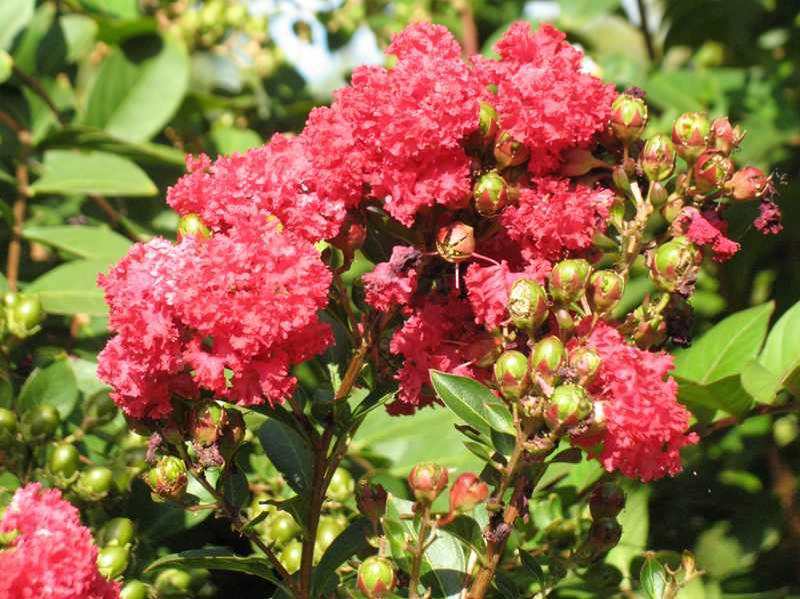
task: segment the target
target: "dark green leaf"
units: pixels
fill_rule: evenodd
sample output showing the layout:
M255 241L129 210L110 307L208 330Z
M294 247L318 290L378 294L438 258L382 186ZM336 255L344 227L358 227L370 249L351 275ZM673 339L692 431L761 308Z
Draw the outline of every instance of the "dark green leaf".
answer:
M149 572L165 567L198 568L237 572L253 575L281 585L281 581L273 575L266 558L257 556L239 556L233 553L229 549L222 547L211 547L205 549L191 550L168 555L160 558L148 565L144 571Z
M544 573L538 561L532 556L520 548L518 551L522 564L530 573L534 575L541 589L544 589L545 581Z
M733 375L707 385L703 385L676 375L675 379L679 384L679 400L691 410L699 420L704 421L713 416L713 412L720 410L735 416L743 416L752 408L753 399L743 386L739 375Z
M278 420L270 418L262 425L258 432L258 437L269 459L281 473L286 481L298 494L303 495L307 494L311 488L313 454L305 439L294 430Z
M110 260L77 260L59 266L47 272L32 283L26 288L26 292L38 294L46 311L53 314L73 315L83 313L92 316L103 316L107 314L107 309L101 289L96 285L97 275L107 270L110 264Z
M184 154L180 150L166 145L148 142L132 142L124 140L98 128L82 125L70 125L52 131L42 143L45 148L76 148L98 150L128 157L140 163L165 164L183 168L184 164Z
M23 231L23 237L67 252L76 256L89 259L102 259L110 261L117 261L126 254L132 242L105 226L97 226L65 225L63 226L34 226L26 227Z
M647 599L662 599L667 586L667 575L664 566L654 557L646 557L640 573L640 582L641 588Z
M238 509L241 509L247 502L250 496L248 480L245 474L241 469L234 465L230 471L226 472L220 477L220 481L223 495L227 501Z
M336 569L344 563L355 554L369 547L367 539L372 530L371 525L366 518L358 518L352 522L331 544L325 552L314 570L312 585L312 596L320 596L327 591L335 576Z
M57 409L62 419L66 419L73 411L77 403L79 394L74 373L67 359L60 359L46 367L35 369L24 383L17 399L17 408L22 412L26 411L39 404L47 404Z
M489 437L489 431L493 429L501 433L514 434L513 419L510 412L503 402L498 398L486 387L474 379L432 370L430 374L432 383L437 395L451 411L455 413L459 418L485 435Z

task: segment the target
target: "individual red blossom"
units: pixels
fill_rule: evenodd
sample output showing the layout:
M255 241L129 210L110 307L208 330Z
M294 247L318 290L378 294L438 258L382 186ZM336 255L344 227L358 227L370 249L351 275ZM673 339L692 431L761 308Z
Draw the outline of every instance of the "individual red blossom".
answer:
M468 303L454 295L435 295L416 308L413 314L393 336L390 346L391 353L403 357L403 363L394 378L399 381L398 398L386 407L391 414L411 414L417 409L433 403L434 396L429 386L431 369L474 377L479 375L469 364L472 359L469 354L471 341L480 338L480 332L473 322L473 316Z
M466 273L465 280L469 299L475 318L476 324L482 325L491 330L498 328L509 317L508 312L509 292L514 283L521 278L528 278L544 284L550 269L550 264L543 260L537 260L529 265L524 272L511 272L506 260L496 265L483 265L476 262L470 265Z
M44 490L39 483L31 483L17 490L0 521L0 534L14 536L10 543L0 546L0 599L113 599L119 597L119 585L104 578L97 569L96 560L98 552L89 529L81 524L78 509L62 499L59 490Z
M727 223L714 210L707 210L702 213L695 208L689 207L683 210L673 224L674 228L698 246L709 246L714 253L713 259L718 262L725 262L738 252L740 245L727 237Z
M503 37L495 46L495 51L502 57L500 61L476 59L479 71L486 81L497 86L497 95L490 100L499 115L500 127L510 133L513 138L527 145L531 154L528 168L536 175L552 174L558 170L562 152L568 149L588 147L597 133L603 130L611 114L611 105L616 95L613 85L605 85L597 78L581 71L582 54L565 41L565 35L548 24L543 25L534 33L529 23L518 22L511 25Z
M521 246L523 256L528 260L541 259L556 261L570 253L583 252L591 248L594 235L605 230L606 222L614 195L612 191L600 188L594 189L580 184L573 187L568 180L551 178L538 178L533 183L533 187L521 189L518 205L507 208L502 215L502 222L509 236Z
M365 289L365 299L367 303L380 311L387 312L394 306L406 306L410 302L412 294L416 291L418 273L417 269L422 255L417 249L407 246L395 246L392 251L392 255L389 261L377 264L373 271L362 276Z
M673 359L668 353L644 351L628 344L617 330L601 321L587 338L586 346L597 351L602 361L594 382L589 389L595 400L604 400L604 411L607 422L605 431L600 438L578 439L579 444L589 447L602 441L598 459L608 471L618 470L627 476L639 478L644 482L676 474L682 470L680 449L699 440L696 433L688 433L690 414L677 400L677 383L668 375L673 366Z
M781 213L780 209L774 201L767 199L763 199L759 205L760 215L754 222L755 227L761 232L766 235L779 233L783 230L783 226L781 222Z

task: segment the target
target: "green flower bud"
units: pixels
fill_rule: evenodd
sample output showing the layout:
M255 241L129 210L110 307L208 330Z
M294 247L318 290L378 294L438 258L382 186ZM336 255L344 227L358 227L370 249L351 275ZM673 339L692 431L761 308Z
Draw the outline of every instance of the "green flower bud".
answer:
M702 261L702 254L698 248L685 237L680 236L673 239L657 248L650 260L650 275L653 281L661 288L669 292L674 292L684 290L687 284L693 282L697 268Z
M264 523L264 528L266 539L270 544L284 545L297 536L300 532L300 527L290 513L282 510L277 510L269 515Z
M448 481L448 474L447 469L437 464L430 462L425 462L414 466L408 476L408 483L417 501L425 503L432 503L442 492L447 487Z
M612 110L610 122L612 130L618 139L625 143L629 143L639 138L646 127L648 115L647 107L643 99L627 93L618 95L612 104Z
M473 194L476 210L480 215L488 217L494 216L504 208L508 201L508 186L504 178L496 171L491 171L482 175L476 182L473 188Z
M183 461L174 456L163 456L149 472L147 476L147 481L155 497L162 499L167 499L178 500L184 495L188 482L187 470Z
M530 151L526 145L514 139L509 132L503 131L498 135L494 150L494 155L499 168L503 169L514 166L521 165L529 159L530 155Z
M734 166L731 160L718 152L706 151L699 156L693 166L694 180L695 186L700 193L705 194L714 193L722 189L730 178L734 170Z
M124 573L128 566L129 558L129 551L126 547L110 546L100 550L96 561L98 570L106 579L114 579L119 577Z
M612 179L617 190L625 194L631 194L631 187L629 178L627 173L622 165L617 165L612 170Z
M615 483L608 482L599 485L593 490L589 504L591 514L593 519L598 520L602 518L614 518L625 508L625 495L621 488Z
M555 265L550 275L549 292L554 301L561 304L568 305L580 300L583 295L592 270L590 265L585 259L567 259L560 262Z
M122 588L119 595L120 599L148 599L149 595L147 585L138 580L131 580L125 584Z
M472 227L460 221L439 228L436 239L436 249L440 256L445 260L452 263L458 263L470 258L475 250L475 242L474 231Z
M745 135L738 126L732 127L728 117L718 117L711 122L710 129L710 135L711 143L716 150L727 156L738 147Z
M190 434L194 442L203 447L209 447L215 444L220 439L227 424L227 411L215 402L203 402L194 406L193 407L189 418Z
M554 431L564 427L573 426L588 416L592 410L592 402L584 388L578 385L570 384L564 384L555 388L544 410L544 416L547 427Z
M38 442L43 441L53 436L57 429L60 423L60 417L58 411L53 407L47 404L39 404L28 410L23 414L22 421L22 430L23 438L27 441Z
M191 597L191 575L184 570L176 568L168 568L161 571L155 579L154 586L157 592L159 599L181 599Z
M344 530L346 526L346 520L344 523L341 519L334 517L324 516L320 518L317 531L315 550L319 550L320 554L324 553L333 542Z
M542 339L535 344L531 357L531 363L532 377L535 381L536 376L542 377L548 384L554 384L557 379L559 370L564 366L566 354L564 346L560 339L555 336L549 336Z
M397 584L395 573L395 569L392 561L384 557L377 556L373 556L364 560L358 568L357 585L359 590L369 599L380 599L391 594Z
M514 399L522 397L527 391L530 385L529 366L527 357L521 352L514 350L510 350L503 352L496 362L493 369L495 382L502 395L507 399Z
M488 102L480 102L479 115L479 126L480 132L485 142L490 142L494 140L498 132L499 126L498 116L496 111Z
M486 500L489 494L489 489L487 483L479 479L477 475L468 472L460 475L453 484L450 493L450 500L449 505L451 514L461 514L470 512L478 505Z
M602 360L597 352L587 347L578 347L569 352L569 365L575 372L581 385L588 385L594 380L600 367Z
M625 284L624 278L618 273L612 270L600 270L593 273L589 281L589 298L590 304L594 311L601 313L606 313L612 310L617 304L621 298L624 292Z
M341 502L345 501L348 497L352 496L354 489L354 482L350 473L345 468L337 468L332 477L328 488L327 495L330 500Z
M45 313L38 295L31 295L17 294L10 308L7 313L7 325L10 332L17 337L24 338L32 335L39 330L39 326L44 319Z
M134 522L128 518L122 517L118 517L110 520L103 526L98 536L98 543L102 546L110 546L123 547L129 544L133 541L134 533Z
M79 477L75 487L75 490L80 497L87 501L98 501L106 497L111 490L113 482L113 473L109 468L102 466L93 466L82 472Z
M576 326L575 320L571 312L565 308L561 307L554 310L554 316L560 332L563 334L572 332Z
M672 174L675 165L676 151L672 141L665 135L661 134L657 134L647 140L640 155L640 162L642 169L647 177L652 181L664 181Z
M180 218L177 230L177 235L179 240L187 237L194 238L207 239L211 236L211 232L201 219L199 215L191 213Z
M701 153L705 150L710 130L710 124L706 114L698 112L689 112L679 116L674 123L672 133L672 140L675 146L677 153L688 163L694 162Z
M295 539L294 539L285 546L279 556L279 560L284 567L289 573L293 573L300 569L302 557L302 543Z
M10 446L13 442L17 433L18 425L17 417L15 412L4 408L0 408L0 448L5 448Z
M541 285L532 279L519 279L513 284L509 293L508 310L514 326L530 333L534 331L546 320L548 312L547 296L545 291Z
M65 442L54 445L50 452L47 461L47 468L49 473L57 477L64 479L70 479L77 472L80 460L80 455L76 447L70 443Z
M668 197L668 193L665 187L660 182L653 182L648 193L648 199L655 208L661 208L666 202Z
M102 391L90 397L86 405L85 413L88 418L92 420L94 424L101 425L110 422L117 414L117 407L107 391Z

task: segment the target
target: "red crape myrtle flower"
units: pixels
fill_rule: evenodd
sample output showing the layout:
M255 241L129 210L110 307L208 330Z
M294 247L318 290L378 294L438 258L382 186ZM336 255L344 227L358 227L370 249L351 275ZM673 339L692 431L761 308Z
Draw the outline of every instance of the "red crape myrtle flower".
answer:
M98 552L89 529L81 524L78 509L62 499L60 491L43 489L39 483L33 483L17 490L0 521L0 533L12 539L8 544L0 545L0 599L112 599L119 596L119 585L104 578L95 566Z
M618 470L627 476L640 478L644 482L676 474L682 470L679 450L686 445L696 443L699 439L695 433L687 433L691 414L677 400L677 382L667 374L673 369L673 359L668 353L643 351L627 343L616 329L601 321L588 337L587 346L598 352L602 361L597 377L590 390L597 399L604 400L604 411L607 422L606 431L598 438L579 439L578 443L588 448L599 442L603 442L598 459L608 471Z

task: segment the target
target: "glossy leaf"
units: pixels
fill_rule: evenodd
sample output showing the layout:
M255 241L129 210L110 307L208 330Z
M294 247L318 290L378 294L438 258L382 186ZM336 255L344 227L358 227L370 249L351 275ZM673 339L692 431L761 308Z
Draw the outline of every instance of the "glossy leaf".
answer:
M258 438L269 459L281 473L289 486L299 494L304 495L310 491L312 478L312 453L305 439L285 424L271 417L258 429Z
M62 419L67 418L75 408L79 397L79 393L75 376L68 359L59 359L48 366L35 369L23 384L17 399L17 408L22 412L26 411L37 405L44 404L49 405L57 409Z
M166 567L193 568L201 568L244 573L252 575L280 584L279 580L273 575L266 558L258 556L238 556L225 547L212 547L207 549L190 550L172 554L157 559L145 568L145 572L149 572Z
M132 242L105 226L97 226L66 225L62 226L34 226L26 227L23 231L23 237L29 240L38 242L69 253L82 258L93 259L102 259L110 261L116 261L123 257L131 246Z
M462 420L482 433L488 436L492 429L502 433L514 434L513 420L510 412L503 402L492 393L486 386L471 378L431 370L431 380L438 397L444 402L446 406Z
M66 315L85 314L92 316L103 316L107 314L107 307L104 300L102 291L96 284L98 274L107 271L110 264L110 260L77 260L59 266L47 272L32 283L26 288L26 292L38 294L46 311L52 314L62 314Z
M42 176L30 187L35 194L57 194L62 195L81 194L115 196L150 196L158 194L158 189L145 172L133 162L125 158L105 152L76 152L64 150L51 150L45 153Z
M767 369L777 375L782 384L796 396L800 395L800 301L783 314L770 331L759 359L759 363Z
M9 49L17 34L23 29L33 16L35 3L35 0L3 0L0 4L0 50L5 50Z

